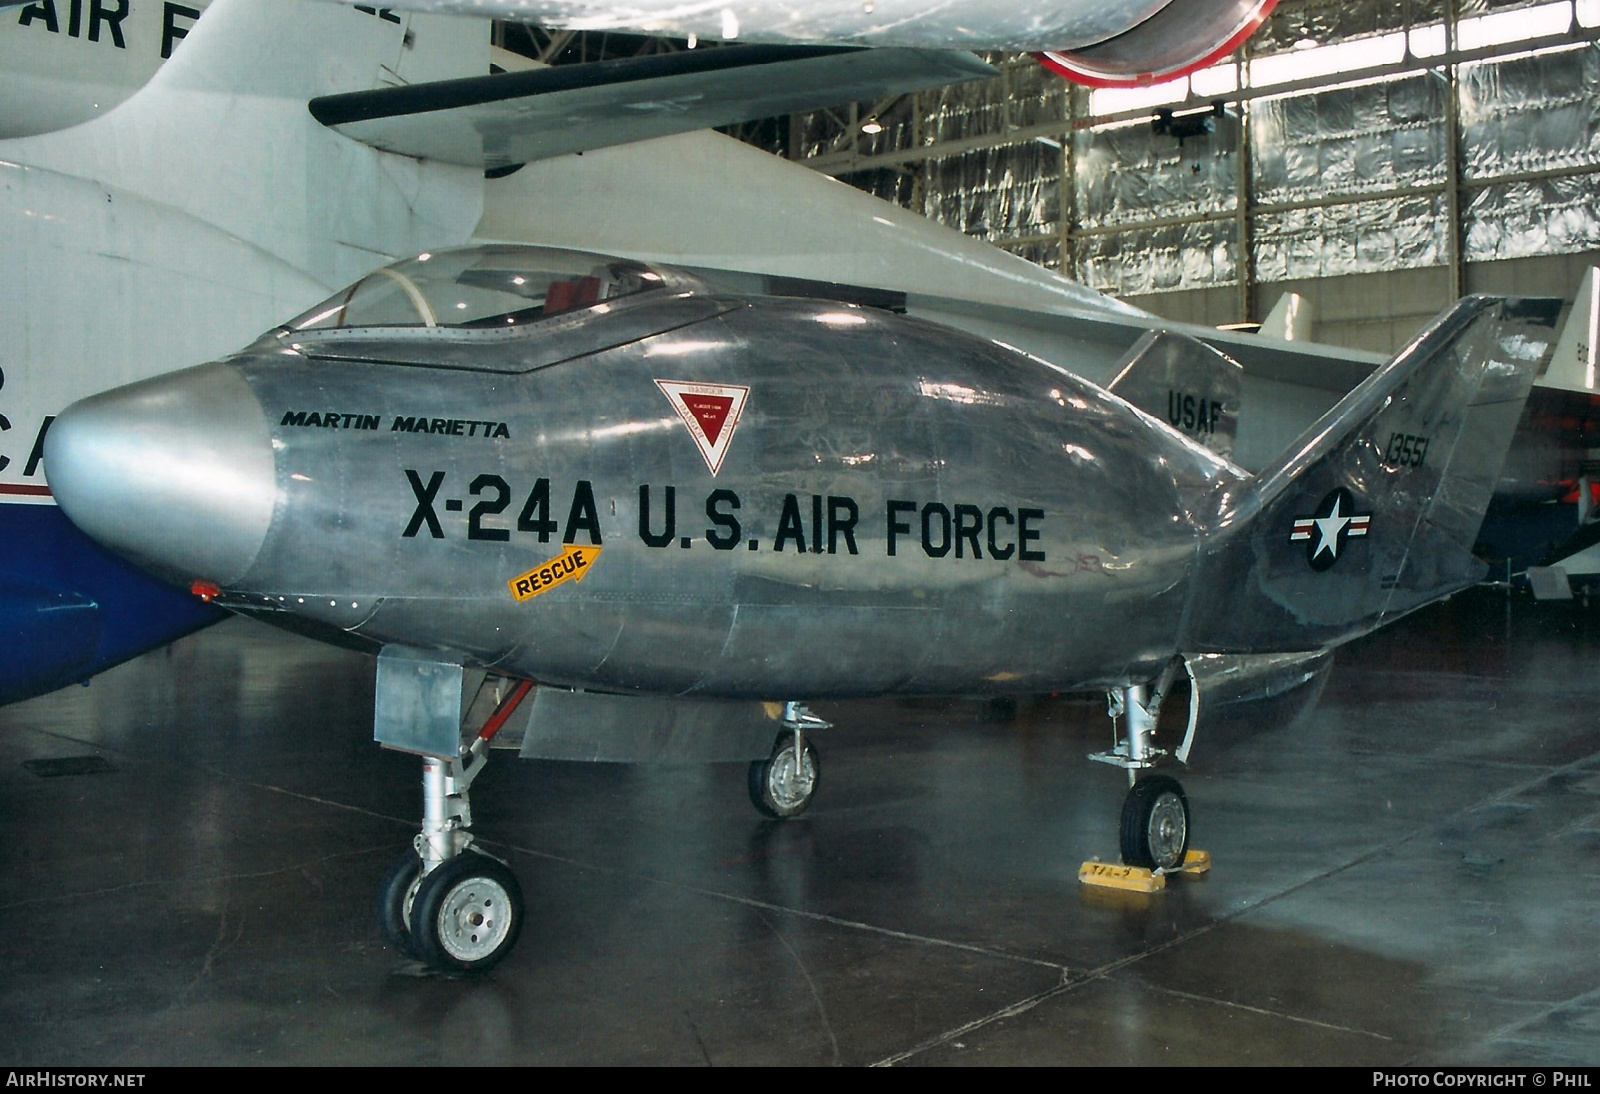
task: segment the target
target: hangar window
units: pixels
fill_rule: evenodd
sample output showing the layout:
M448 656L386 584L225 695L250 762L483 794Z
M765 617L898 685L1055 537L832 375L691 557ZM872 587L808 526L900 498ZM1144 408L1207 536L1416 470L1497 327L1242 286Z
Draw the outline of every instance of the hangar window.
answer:
M610 301L664 286L662 275L638 263L584 253L532 247L488 246L427 253L377 270L289 323L288 330L301 331L380 327L510 328L604 304Z

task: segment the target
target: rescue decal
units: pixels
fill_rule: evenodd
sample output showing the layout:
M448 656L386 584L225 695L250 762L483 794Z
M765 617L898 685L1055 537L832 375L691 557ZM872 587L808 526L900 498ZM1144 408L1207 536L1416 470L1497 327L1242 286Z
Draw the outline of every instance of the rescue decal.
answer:
M530 600L568 581L582 582L593 562L599 558L603 549L597 546L575 545L568 544L559 556L509 581L508 586L514 599L519 602Z
M704 384L656 379L656 383L683 421L713 476L719 471L745 406L750 390L747 386Z
M1357 514L1354 497L1347 489L1340 487L1326 495L1311 516L1296 519L1289 537L1290 542L1307 542L1307 560L1312 569L1319 572L1330 568L1343 553L1349 538L1367 536L1370 525L1371 513Z

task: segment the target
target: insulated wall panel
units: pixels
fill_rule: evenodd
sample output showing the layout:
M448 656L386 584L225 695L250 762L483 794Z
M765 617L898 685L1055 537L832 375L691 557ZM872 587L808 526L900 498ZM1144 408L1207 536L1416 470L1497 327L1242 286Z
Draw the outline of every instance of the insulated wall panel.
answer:
M1596 212L1595 180L1592 175L1493 185L1478 190L1464 210L1464 253L1470 262L1600 250L1600 218Z
M1437 265L1445 261L1448 247L1443 198L1436 195L1381 199L1258 215L1253 235L1257 280L1268 282Z
M1250 105L1255 201L1266 205L1435 184L1443 181L1446 141L1443 125L1446 86L1433 75L1420 75L1392 82L1258 101Z
M1231 284L1237 280L1236 247L1233 221L1227 220L1149 229L1133 229L1084 238L1077 243L1077 277L1092 288L1120 297Z
M1077 167L1075 182L1078 218L1087 227L1128 224L1188 214L1221 212L1234 208L1237 172L1235 151L1226 131L1181 141L1156 131L1147 123L1081 131L1075 135ZM1232 119L1221 119L1227 131Z
M1035 141L988 148L928 162L924 214L969 235L994 239L1059 231L1060 211L1061 149Z

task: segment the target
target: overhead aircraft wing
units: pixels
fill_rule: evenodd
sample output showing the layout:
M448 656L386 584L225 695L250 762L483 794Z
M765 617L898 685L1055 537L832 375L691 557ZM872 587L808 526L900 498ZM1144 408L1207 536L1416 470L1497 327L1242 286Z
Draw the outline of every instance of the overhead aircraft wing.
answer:
M428 83L315 98L308 104L315 119L341 133L386 152L490 169L760 118L785 115L853 101L880 99L961 81L993 77L997 71L971 54L955 50L878 49L749 45L717 48Z

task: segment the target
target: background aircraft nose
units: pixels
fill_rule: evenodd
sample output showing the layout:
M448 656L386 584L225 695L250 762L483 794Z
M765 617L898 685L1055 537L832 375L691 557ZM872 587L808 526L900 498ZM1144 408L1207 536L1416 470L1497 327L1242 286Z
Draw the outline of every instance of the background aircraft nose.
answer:
M277 494L270 430L256 397L238 370L228 364L209 364L120 388L76 402L57 417L45 437L44 460L49 485L63 511L84 532L117 554L185 586L202 579L225 587L243 577L259 553L271 521Z

